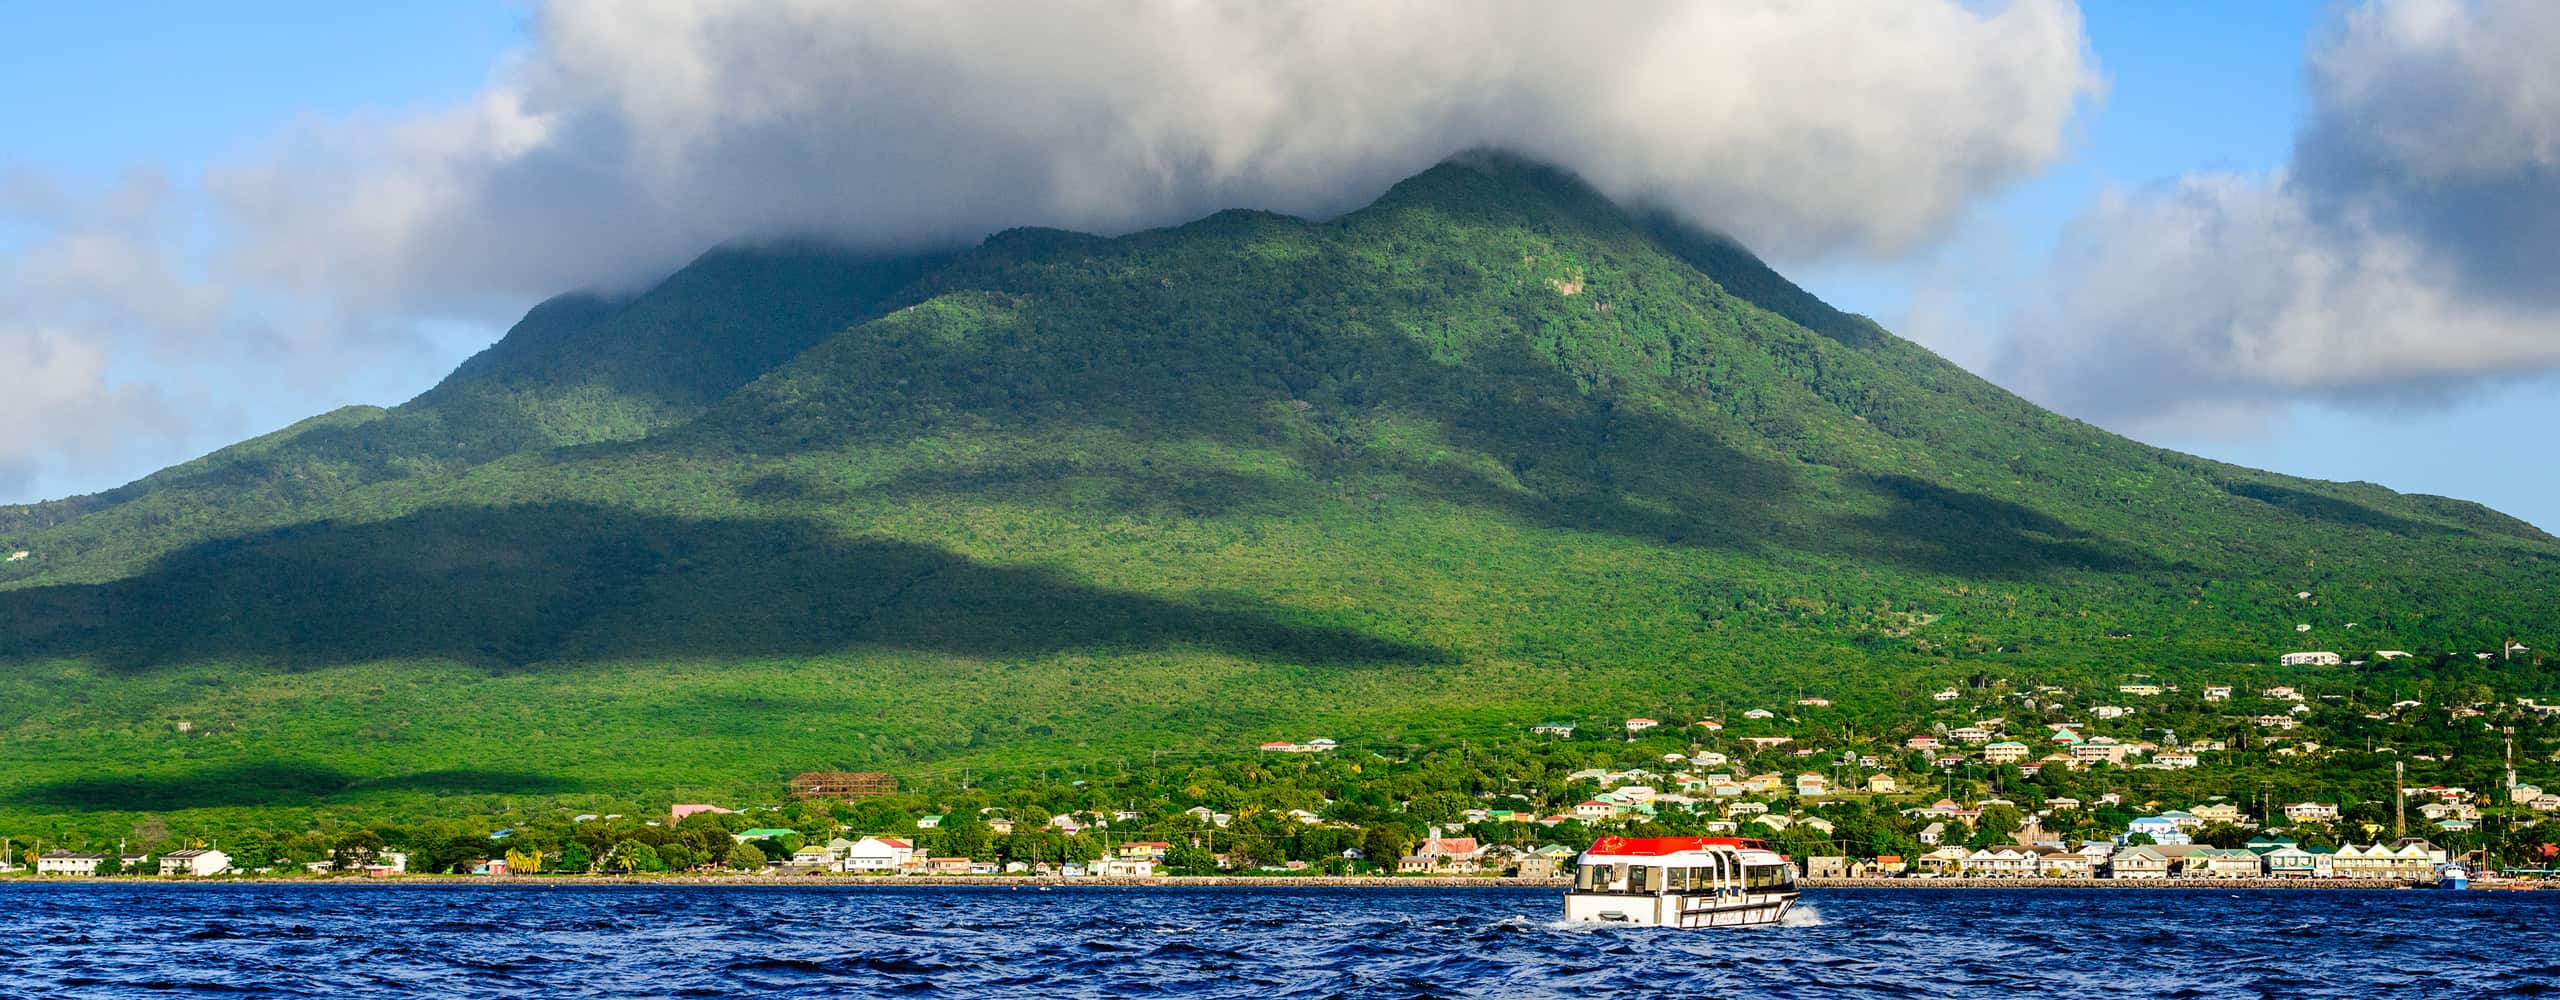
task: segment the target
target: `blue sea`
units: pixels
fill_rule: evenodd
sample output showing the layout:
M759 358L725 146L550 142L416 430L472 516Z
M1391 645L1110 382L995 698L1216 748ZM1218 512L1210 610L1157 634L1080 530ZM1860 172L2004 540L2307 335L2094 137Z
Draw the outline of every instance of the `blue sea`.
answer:
M1637 997L2454 997L2543 995L2560 986L2560 892L2096 890L1812 890L1788 926L1700 932L1559 925L1553 890L1355 890L1194 888L1027 888L78 886L0 886L0 996L11 997L721 997Z

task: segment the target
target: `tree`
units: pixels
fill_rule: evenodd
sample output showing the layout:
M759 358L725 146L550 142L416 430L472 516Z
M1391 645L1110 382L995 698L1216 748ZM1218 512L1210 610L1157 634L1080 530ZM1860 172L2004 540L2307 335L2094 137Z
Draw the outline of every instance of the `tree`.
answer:
M564 871L582 873L591 869L593 864L592 852L583 844L573 840L561 849L558 868Z
M635 839L626 839L614 845L610 863L613 870L625 873L665 871L665 863L655 848Z
M744 871L760 871L766 866L768 859L759 849L750 844L736 842L727 853L724 860L725 865L733 870Z
M113 876L123 874L124 869L120 854L116 852L107 852L96 868L96 874L102 876Z
M508 871L513 874L534 874L540 872L543 866L543 854L532 851L520 851L510 847L504 855Z
M371 863L384 848L385 844L382 837L370 829L363 829L348 834L340 838L331 848L330 858L333 869L346 870L360 868Z

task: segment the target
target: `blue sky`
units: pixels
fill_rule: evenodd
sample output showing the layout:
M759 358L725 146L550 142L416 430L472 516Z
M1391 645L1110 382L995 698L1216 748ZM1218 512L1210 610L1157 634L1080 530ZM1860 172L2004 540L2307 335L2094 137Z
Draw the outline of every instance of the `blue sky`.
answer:
M269 155L283 136L365 122L402 122L471 103L536 47L533 10L517 3L357 4L267 2L238 5L39 5L13 11L0 66L0 169L103 198L144 175L192 193L210 173ZM2336 13L2324 3L2187 4L2103 2L2082 7L2086 38L2105 86L2066 127L2061 154L1954 213L1943 237L1881 256L1834 249L1775 255L1787 271L1834 303L1872 316L1980 372L1992 366L2002 336L1971 318L2020 310L2070 224L2111 192L2164 192L2192 174L2264 176L2286 168L2316 103L2305 76L2305 52ZM2560 387L2548 375L2501 376L2491 369L2445 393L2369 403L2346 394L2292 398L2238 420L2121 428L2153 443L2282 472L2475 499L2560 530L2560 467L2520 450L2550 424L2539 404ZM203 419L163 419L157 443L112 460L69 464L24 480L10 502L108 487L170 460L349 402L395 403L500 333L506 313L477 307L412 312L402 349L325 357L290 376L221 379L162 400ZM207 270L192 287L221 289L230 248L199 213L176 212L172 241L186 267ZM108 356L106 381L144 383L194 356L153 348ZM0 212L0 252L42 245L43 214ZM204 337L256 323L255 308L285 294L239 291Z

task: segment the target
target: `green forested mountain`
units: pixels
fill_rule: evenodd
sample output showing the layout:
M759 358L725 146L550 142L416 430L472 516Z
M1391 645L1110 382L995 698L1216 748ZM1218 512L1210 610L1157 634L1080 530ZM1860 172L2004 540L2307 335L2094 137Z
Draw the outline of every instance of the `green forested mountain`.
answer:
M1244 211L1117 239L1016 229L959 254L880 261L794 246L716 251L638 297L554 299L434 389L399 408L340 410L99 495L1 510L0 614L0 812L219 807L401 808L425 793L635 801L749 794L803 769L1055 768L1324 733L1393 741L1510 733L1550 717L1691 716L1817 693L1873 719L1968 678L2250 677L2289 649L2421 651L2406 661L2284 675L2343 687L2452 673L2521 694L2558 694L2541 664L2467 655L2553 632L2560 540L2476 504L2267 474L2148 447L2044 411L1800 290L1732 242L1610 204L1568 176L1480 157L1417 175L1363 210L1325 224Z

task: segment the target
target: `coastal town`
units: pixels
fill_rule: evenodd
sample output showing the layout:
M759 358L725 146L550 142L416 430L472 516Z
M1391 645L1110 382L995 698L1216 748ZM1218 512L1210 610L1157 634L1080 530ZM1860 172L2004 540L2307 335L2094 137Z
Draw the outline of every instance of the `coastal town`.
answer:
M283 833L258 828L173 830L150 816L116 839L9 837L8 871L23 877L499 877L544 874L1151 879L1184 876L1558 879L1599 835L1755 837L1786 853L1807 879L2009 879L2430 881L2451 867L2528 879L2551 874L2560 851L2560 796L2525 778L2560 778L2560 706L2453 682L2380 693L2354 680L2362 663L2409 655L2388 649L2352 661L2324 651L2283 654L2271 669L2290 682L2202 683L2136 676L2094 691L1985 678L1925 692L1922 711L1879 726L1818 693L1724 713L1525 721L1506 732L1425 745L1325 736L1277 739L1066 780L990 777L955 786L911 788L889 772L811 771L786 780L764 803L667 802L623 811L547 812L354 824Z

